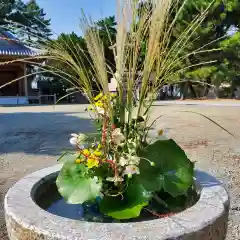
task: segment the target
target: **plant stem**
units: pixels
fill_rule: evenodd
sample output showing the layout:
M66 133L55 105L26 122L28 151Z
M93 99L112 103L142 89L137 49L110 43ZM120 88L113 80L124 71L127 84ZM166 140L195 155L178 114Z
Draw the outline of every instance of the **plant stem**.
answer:
M104 153L106 156L107 150L107 146L106 142L107 134L108 120L106 115L104 115L102 130L102 145L104 149Z

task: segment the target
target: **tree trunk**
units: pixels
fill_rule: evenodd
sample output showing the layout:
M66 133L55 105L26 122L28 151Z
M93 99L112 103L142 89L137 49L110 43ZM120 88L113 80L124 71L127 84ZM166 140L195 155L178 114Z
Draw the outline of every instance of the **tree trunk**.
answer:
M185 82L181 82L180 85L180 98L181 100L185 100L186 98L186 93L187 83Z
M212 83L211 82L211 80L207 79L206 83L207 82L207 84L205 86L204 92L203 93L203 97L208 95L210 87L210 85L207 85Z
M193 95L193 98L197 98L197 95L193 87L191 82L188 82L188 86L191 94L192 97Z
M232 78L231 83L231 98L235 98L235 93L234 93L236 86L235 85L234 78Z
M209 91L208 86L205 86L203 93L203 97L207 96L207 95Z
M215 90L216 98L219 98L219 88L220 86L218 84L216 87L215 85Z

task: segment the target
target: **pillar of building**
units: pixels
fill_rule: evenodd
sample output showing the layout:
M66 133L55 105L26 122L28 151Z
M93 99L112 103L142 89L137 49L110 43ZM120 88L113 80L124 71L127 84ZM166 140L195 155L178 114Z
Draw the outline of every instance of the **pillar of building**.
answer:
M28 96L28 89L27 74L27 67L25 62L24 64L24 92L25 96Z

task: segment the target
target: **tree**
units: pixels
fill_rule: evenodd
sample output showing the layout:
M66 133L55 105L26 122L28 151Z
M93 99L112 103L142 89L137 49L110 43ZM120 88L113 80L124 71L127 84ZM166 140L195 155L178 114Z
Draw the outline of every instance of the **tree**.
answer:
M116 24L115 16L110 16L96 22L96 26L98 29L100 37L105 45L108 46L112 45L110 44L112 43L113 45L116 41L116 32L117 34L116 27L117 22Z
M77 36L77 34L73 32L69 34L62 33L57 39L52 41L52 43L56 47L60 48L68 54L74 59L74 61L79 63L79 67L84 71L89 71L89 78L94 79L94 76L90 75L92 68L93 64L89 61L90 57L87 48L85 40L82 36ZM98 33L100 38L103 43L105 55L107 62L111 67L114 71L115 66L113 65L115 64L113 50L110 48L114 45L116 41L116 22L114 16L111 16L98 21L89 27L95 29ZM60 73L65 76L62 77L69 77L69 75L75 76L77 78L81 77L78 76L64 64L63 66L60 61L56 62L56 61L50 63L49 62L50 66L54 67L60 70L60 71L64 70L67 74ZM67 82L66 85L70 85Z
M236 87L236 86L240 85L239 81L240 71L240 64L239 66L240 60L240 32L236 32L236 33L229 37L225 40L220 43L221 46L224 54L225 60L225 65L223 66L223 70L228 81L231 82L232 87L231 88L231 97L234 97L234 91Z
M239 1L233 0L224 1L220 0L216 0L209 8L207 16L196 30L195 34L191 38L192 42L187 46L186 50L189 52L193 51L203 46L207 46L203 49L208 51L204 53L190 55L185 61L185 66L193 65L192 67L187 69L181 74L181 78L178 80L189 80L188 88L192 88L192 81L202 81L216 86L216 90L220 86L221 82L228 81L228 77L233 77L232 74L234 71L236 76L238 62L238 58L230 54L229 50L233 50L235 53L233 46L230 44L232 37L229 33L231 29L238 31L239 23L240 22L238 17L240 13L240 5ZM196 1L188 1L179 17L179 19L174 30L174 37L177 38L184 30L187 24L189 24L193 19L195 17L208 7L211 2L210 0L198 0ZM206 96L209 89L209 85L206 85L204 93ZM218 51L211 51L211 49L218 49ZM231 64L232 71L228 71ZM235 39L235 48L238 45ZM235 38L239 38L239 34ZM196 86L201 85L195 84ZM215 60L215 62L211 61Z
M0 26L6 24L6 19L10 18L11 19L13 14L12 11L12 10L14 6L15 0L0 0Z
M107 61L107 62L111 67L114 72L115 70L115 63L114 56L112 48L116 42L116 33L117 35L116 26L117 22L116 24L115 16L109 16L111 17L107 17L101 20L96 22L95 25L96 26L99 33L99 35L104 45L105 57Z
M66 34L62 33L56 40L52 40L52 46L57 49L60 49L70 56L74 61L79 63L79 67L83 67L83 71L88 71L91 67L91 65L88 59L89 59L88 53L85 41L83 37L77 36L77 34L73 32L69 34ZM48 59L47 62L48 60L47 66L49 66L49 71L56 69L59 71L59 75L63 76L62 77L58 76L53 77L56 79L56 78L62 81L64 81L65 86L70 87L72 87L71 86L67 80L70 76L75 76L73 77L79 78L79 77L76 72L73 72L71 67L70 69L66 64L62 64L62 62L60 61L53 61ZM52 77L52 73L46 75L49 75Z
M46 19L46 15L36 2L36 0L32 0L27 2L28 3L24 3L20 0L0 0L0 27L1 27L10 31L18 37L21 41L30 44L28 45L33 45L37 44L51 36L51 30L49 29L50 25L50 20Z
M202 88L202 84L198 84L197 81L199 81L215 85L217 92L217 89L220 85L223 82L238 78L239 72L239 58L237 54L239 49L239 33L235 36L230 34L239 32L240 22L240 2L237 0L216 0L213 2L210 0L198 0L194 1L188 0L187 1L181 0L176 2L171 11L173 15L168 18L173 19L180 6L185 2L184 8L179 15L176 23L173 29L169 47L181 36L188 25L199 15L204 12L205 9L208 9L208 13L206 14L206 18L201 21L198 27L196 25L195 34L187 34L186 36L190 41L187 45L182 43L184 51L180 54L184 55L188 53L193 52L198 49L207 51L204 53L190 55L182 61L178 67L185 69L174 76L174 81L184 81L180 85L182 96L187 97L187 91L193 96L198 97L199 95L195 89ZM140 3L139 15L144 8L152 8L150 1L145 1ZM206 85L203 92L206 96L210 87ZM210 49L218 49L218 51L213 51ZM204 49L200 48L205 45Z
M31 0L26 3L23 7L21 14L23 15L23 27L25 31L24 30L25 33L22 32L24 31L20 31L19 34L23 33L22 36L20 34L21 40L22 40L26 42L27 41L30 43L34 42L37 38L38 42L41 42L47 38L51 37L50 23L50 19L46 19L46 14L43 9L42 10L36 2L36 0Z

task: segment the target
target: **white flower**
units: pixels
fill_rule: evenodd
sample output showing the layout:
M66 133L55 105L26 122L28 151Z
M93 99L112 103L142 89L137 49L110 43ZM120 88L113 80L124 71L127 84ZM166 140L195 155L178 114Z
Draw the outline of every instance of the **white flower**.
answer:
M73 133L72 135L71 133L71 137L69 141L70 141L71 145L76 146L78 145L77 140L78 139L78 135Z
M140 174L139 168L135 165L130 165L126 167L124 174L127 175Z
M104 115L105 114L105 110L104 109L100 107L96 107L96 110L98 114Z
M121 177L119 176L116 176L112 177L108 177L106 180L110 182L119 183L117 182L122 182L125 180Z
M122 135L121 130L120 128L116 128L112 133L112 138L113 144L114 142L117 146L121 144L121 142L125 140L125 138L123 134Z
M71 144L71 145L75 146L79 146L80 144L80 146L84 144L87 138L88 137L84 134L78 134L72 133L71 136L70 140L69 140Z
M149 141L152 142L150 141L163 140L167 140L169 139L168 135L168 131L166 129L162 128L161 128L157 130L153 130L153 129L148 132L148 136L147 136Z
M167 131L162 129L159 129L156 134L157 136L157 140L168 140L167 133Z
M129 164L129 159L125 157L120 157L119 162L120 166L124 166Z
M121 166L132 165L138 165L140 161L140 158L139 157L134 155L135 156L129 155L128 156L122 157L121 158L120 156L119 163Z
M129 164L132 165L138 165L140 162L140 158L137 156L130 156L129 160Z

